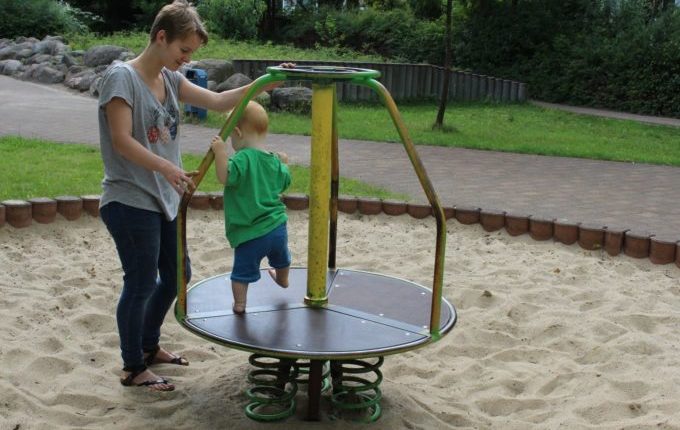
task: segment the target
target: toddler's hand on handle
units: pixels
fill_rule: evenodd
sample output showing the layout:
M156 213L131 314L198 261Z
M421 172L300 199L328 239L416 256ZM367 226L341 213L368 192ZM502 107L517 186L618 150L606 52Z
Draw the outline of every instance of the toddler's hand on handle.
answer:
M227 152L227 144L217 135L212 138L211 143L211 148L215 155L222 154L226 154Z

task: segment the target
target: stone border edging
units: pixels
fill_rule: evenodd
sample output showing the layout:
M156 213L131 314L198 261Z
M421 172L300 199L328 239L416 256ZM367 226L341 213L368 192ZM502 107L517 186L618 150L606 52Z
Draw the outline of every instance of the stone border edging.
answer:
M446 220L455 219L463 225L480 224L485 231L492 232L504 228L510 236L529 234L531 238L538 241L552 240L568 245L577 244L585 250L603 250L611 256L616 256L622 253L633 258L648 258L654 264L674 264L680 268L680 242L647 232L631 230L614 226L603 226L596 224L585 224L564 219L536 217L530 215L508 213L504 211L466 206L449 206L443 208ZM45 224L54 222L58 214L65 219L71 221L81 217L82 211L93 217L99 217L99 194L78 196L60 196L53 198L32 198L28 200L9 199L0 202L0 228L7 224L17 229L28 227L34 222ZM407 214L417 220L432 216L432 208L428 205L385 199L338 196L338 210L349 214L357 212L363 215L375 215L381 213L391 216ZM208 193L196 191L189 204L190 208L198 210L222 210L223 197L221 192ZM280 197L289 210L308 210L309 198L306 194L290 193Z

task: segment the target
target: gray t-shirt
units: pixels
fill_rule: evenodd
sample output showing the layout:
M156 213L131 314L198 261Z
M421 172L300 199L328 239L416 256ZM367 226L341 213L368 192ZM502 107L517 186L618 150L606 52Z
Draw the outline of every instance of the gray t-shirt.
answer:
M116 97L123 99L132 109L132 137L147 149L159 156L168 160L178 166L182 167L179 143L179 126L180 118L178 100L180 82L183 78L179 72L173 72L164 68L162 72L166 93L165 103L161 104L133 67L126 63L117 63L109 68L103 77L100 88L98 117L99 121L101 154L104 164L103 192L100 201L100 207L114 201L138 208L163 213L169 221L177 216L180 197L164 177L159 173L148 170L126 159L114 150L105 109L106 104Z

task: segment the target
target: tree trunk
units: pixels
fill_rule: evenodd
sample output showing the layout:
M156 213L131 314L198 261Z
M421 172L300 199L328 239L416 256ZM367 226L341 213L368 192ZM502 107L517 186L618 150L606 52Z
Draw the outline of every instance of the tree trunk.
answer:
M447 0L446 13L445 49L444 72L444 78L440 100L440 103L435 123L434 123L433 128L441 129L443 126L443 122L447 104L450 82L452 55L451 39L452 15L452 10L453 0Z

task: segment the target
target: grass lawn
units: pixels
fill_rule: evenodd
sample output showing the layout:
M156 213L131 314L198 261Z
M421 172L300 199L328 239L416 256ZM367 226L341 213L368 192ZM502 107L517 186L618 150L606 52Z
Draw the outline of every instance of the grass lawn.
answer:
M192 59L197 60L207 58L238 59L306 60L353 61L381 62L385 61L382 57L363 54L347 50L321 47L314 50L308 50L296 48L290 45L276 45L269 42L227 40L211 35L208 44L197 50ZM75 34L65 36L67 42L73 50L85 50L97 45L107 44L125 47L137 54L141 53L148 41L148 34L140 32L126 32L103 36L91 34Z
M103 176L103 166L98 148L77 144L60 144L48 141L8 136L0 137L0 201L8 199L26 199L36 197L53 197L65 195L101 194L100 184ZM345 195L387 198L406 199L406 196L392 193L380 188L374 187L359 181L341 178L340 185L340 193ZM307 193L309 185L309 169L298 166L291 166L292 183L287 193ZM221 191L222 187L216 180L213 166L198 188L203 191ZM185 170L196 170L202 158L195 155L184 155L183 159Z
M444 146L533 154L671 165L680 166L680 128L642 124L637 122L586 116L524 104L499 105L491 103L455 103L448 106L444 123L452 130L444 132L430 129L438 111L435 102L401 103L399 108L413 141L417 144ZM341 138L375 141L401 142L387 110L378 104L340 104L338 111L338 127ZM311 129L309 115L271 112L271 133L309 135ZM210 112L205 123L208 127L221 128L226 118L222 115Z
M537 107L529 104L499 105L492 103L453 103L447 109L445 124L450 131L432 131L431 126L436 116L437 103L433 101L423 101L415 103L400 103L399 107L413 141L417 144L435 145L534 154L671 165L680 166L680 128L658 126L626 121L586 116ZM256 58L298 60L353 60L382 61L382 59L329 48L306 50L271 43L232 41L212 37L209 44L195 52L194 59L209 58ZM386 109L377 104L341 104L338 113L340 138L397 142L399 139ZM67 36L67 40L73 49L86 49L94 45L112 44L126 47L139 54L149 40L146 33L118 33L108 36L96 36L92 34ZM271 132L286 134L310 134L310 121L308 116L285 113L271 113ZM210 112L206 125L216 128L222 127L225 117Z

